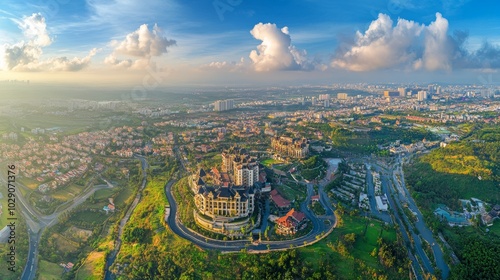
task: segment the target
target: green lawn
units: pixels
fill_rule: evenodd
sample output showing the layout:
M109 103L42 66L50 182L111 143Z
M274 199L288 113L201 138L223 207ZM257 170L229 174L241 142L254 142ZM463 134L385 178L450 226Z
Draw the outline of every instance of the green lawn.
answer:
M38 269L40 277L37 279L42 280L58 280L62 278L62 275L64 270L62 267L57 264L49 262L44 260L40 260Z
M99 212L94 212L86 210L76 212L71 218L72 221L80 221L99 224L103 222L108 218L110 214L106 215L105 213Z
M490 232L494 233L499 236L500 236L500 220L498 219L497 218L494 222L494 224L492 226L488 227L490 231Z
M133 189L130 187L123 187L125 188L121 189L117 196L115 197L114 202L117 207L122 208L125 206L125 202L133 195Z
M43 182L39 182L33 179L23 177L23 178L17 180L20 182L20 183L33 190L37 188Z
M264 166L269 167L272 165L276 164L280 164L284 162L278 160L269 158L270 159L266 159L260 162L264 165Z
M287 199L291 201L297 199L295 198L299 197L299 200L303 200L305 198L306 194L306 187L304 186L296 185L292 183L288 184L290 185L280 185L276 186L276 187L283 196Z
M332 251L327 245L329 242L334 243L342 236L349 233L356 233L356 241L353 247L350 251L351 255L358 259L362 260L367 265L372 268L383 269L379 263L377 258L370 255L374 248L378 248L377 241L380 234L384 223L374 220L366 220L362 217L352 217L345 215L343 218L345 223L342 227L334 229L332 233L326 238L311 246L299 249L304 256L306 261L312 264L316 269L321 261L327 259L333 262L338 270L339 279L357 279L355 268L356 264L353 259L344 257L337 253ZM390 241L396 240L396 234L395 229L392 228L382 231L382 237ZM366 235L364 233L366 227Z
M90 280L88 279L96 280L104 278L104 272L103 274L105 263L105 252L100 252L92 251L88 256L85 261L84 265L79 269L76 275L76 279L81 280Z
M118 188L115 188L111 189L105 189L97 190L94 194L94 199L98 201L101 200L107 200L108 198L113 196L119 189Z
M65 202L71 200L80 194L84 189L84 187L74 184L70 184L67 186L61 187L57 189L56 190L55 192L51 194L52 197L58 200L64 201Z

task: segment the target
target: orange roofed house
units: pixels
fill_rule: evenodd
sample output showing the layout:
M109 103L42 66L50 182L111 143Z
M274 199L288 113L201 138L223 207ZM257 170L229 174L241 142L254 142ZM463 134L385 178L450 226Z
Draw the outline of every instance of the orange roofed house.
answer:
M281 217L276 220L277 228L276 232L279 234L286 235L292 235L296 233L300 228L307 220L305 214L292 208L286 215Z

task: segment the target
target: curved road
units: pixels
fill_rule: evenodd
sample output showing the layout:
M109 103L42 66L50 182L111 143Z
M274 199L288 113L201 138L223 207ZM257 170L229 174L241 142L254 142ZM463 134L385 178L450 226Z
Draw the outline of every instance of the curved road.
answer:
M307 184L307 198L301 205L300 209L313 224L313 228L310 233L296 239L283 241L263 241L256 245L248 240L225 241L209 239L189 229L181 223L177 216L177 203L172 194L172 187L176 180L171 179L165 186L165 193L170 205L170 214L167 219L167 223L173 232L183 238L194 243L201 248L206 249L218 250L228 252L236 252L246 248L250 252L260 251L265 253L269 249L273 250L290 248L290 246L301 246L316 240L316 236L328 232L335 227L335 220L329 199L322 189L324 185L320 185L319 189L320 193L320 200L326 210L328 216L320 217L316 217L307 207L314 190L312 184ZM187 170L185 162L178 147L175 145L173 148L176 158L180 161L182 168L181 173ZM329 225L325 226L325 221L329 221Z
M265 252L268 251L268 245L271 250L290 248L291 245L296 246L300 246L316 240L316 236L329 231L334 225L334 220L333 216L322 218L315 217L307 207L307 204L313 192L312 185L308 185L308 195L306 200L301 205L301 209L306 215L313 225L311 232L304 236L292 240L278 241L263 241L257 245L252 244L252 242L248 240L224 241L205 238L205 237L189 229L180 222L177 216L177 204L172 194L172 185L176 182L172 180L165 185L165 192L170 205L170 214L167 219L167 223L174 233L204 249L220 250L226 252L236 252L246 248L250 252L261 251ZM324 222L326 220L330 220L330 225L327 227ZM333 213L332 209L327 207L329 213Z

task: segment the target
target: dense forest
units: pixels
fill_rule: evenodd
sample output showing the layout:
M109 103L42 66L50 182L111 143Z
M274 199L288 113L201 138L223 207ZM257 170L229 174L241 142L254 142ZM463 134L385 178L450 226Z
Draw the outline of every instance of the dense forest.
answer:
M405 169L406 181L418 203L425 208L429 209L439 203L445 204L449 207L457 210L461 208L458 199L469 199L473 197L492 203L500 203L500 188L498 184L500 173L500 127L488 127L478 128L460 141L450 144L443 148L435 149L430 153L417 159L414 163Z
M356 132L348 130L338 126L336 126L331 128L330 135L333 145L336 149L347 150L357 153L381 153L377 146L378 145L385 145L397 140L399 140L404 144L415 143L424 139L429 140L436 140L436 136L432 133L422 128L409 129L405 129L383 126L371 130L366 132Z

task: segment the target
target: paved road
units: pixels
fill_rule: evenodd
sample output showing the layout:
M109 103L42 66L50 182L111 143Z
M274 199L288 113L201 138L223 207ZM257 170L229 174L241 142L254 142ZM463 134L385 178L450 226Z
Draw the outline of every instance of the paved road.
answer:
M366 175L367 187L367 192L370 204L370 207L371 215L383 221L391 224L392 222L390 215L386 212L380 212L377 208L375 196L375 191L373 183L373 176L370 169L371 169L371 165L367 164L366 165L367 171ZM384 194L383 187L385 186L382 186L382 190L381 190Z
M436 261L436 265L441 271L443 279L446 279L449 275L449 268L444 259L444 255L441 249L433 236L431 231L425 224L423 216L420 211L415 202L411 196L405 184L404 175L401 164L401 159L398 159L398 165L395 170L393 177L395 184L400 184L396 178L396 174L399 174L401 181L400 185L406 194L409 209L416 213L417 221L414 223L419 232L419 234L429 245L430 243Z
M389 187L387 185L387 180L385 180L385 177L381 177L382 179L382 184L383 192L387 194L390 207L393 211L394 218L399 227L402 236L406 246L407 247L408 257L410 259L413 270L416 275L417 279L420 280L424 279L422 275L420 266L415 256L411 252L411 242L407 232L404 226L403 221L398 212L395 210L397 206L393 199L388 191Z
M384 190L388 196L392 208L395 210L397 206L403 214L400 218L396 211L393 211L401 227L403 222L404 222L408 225L411 236L414 242L415 253L419 256L424 269L429 272L434 273L434 268L431 261L422 247L427 245L422 243L420 237L431 246L436 264L437 268L440 269L442 278L445 279L449 276L449 268L444 260L444 255L441 249L435 240L431 232L425 224L424 219L421 213L410 194L404 182L404 175L401 166L401 159L398 159L392 167L390 171L377 165L373 165L381 172L382 185L388 188ZM413 222L408 218L402 208L403 203L407 203L408 207L412 212L416 213L417 221ZM402 226L401 230L403 235L407 235ZM394 196L394 200L390 196L391 192ZM401 184L398 180L397 177L401 178ZM390 187L394 184L394 188ZM414 230L416 228L417 232Z
M268 218L270 214L270 200L268 199L265 200L264 208L264 212L262 217L261 226L260 228L262 233L264 233L268 225Z

